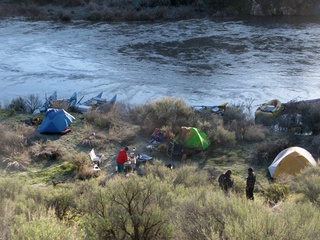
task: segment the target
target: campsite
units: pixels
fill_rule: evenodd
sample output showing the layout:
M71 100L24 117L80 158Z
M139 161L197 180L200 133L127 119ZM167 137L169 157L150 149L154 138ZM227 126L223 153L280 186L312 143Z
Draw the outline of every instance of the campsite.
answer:
M318 162L319 154L319 135L298 134L289 130L283 131L275 130L273 126L254 124L254 119L248 119L242 104L230 106L223 116L216 114L201 114L185 104L184 99L175 99L166 97L132 108L120 102L115 103L112 109L102 110L97 109L83 113L61 111L65 117L72 120L65 127L69 132L59 128L55 133L40 133L37 129L40 125L26 124L25 119L30 119L32 115L10 109L1 109L1 122L0 127L3 134L1 156L1 174L0 187L3 194L1 211L5 213L3 218L13 226L7 231L2 224L2 236L13 236L11 231L20 236L42 230L49 236L57 236L61 230L67 235L64 239L85 239L89 237L97 239L112 239L127 238L131 235L139 238L158 239L155 232L167 239L199 239L211 235L210 239L245 239L249 236L253 237L259 228L259 239L270 237L280 239L298 239L293 233L298 227L306 239L316 239L320 234L317 224L320 218L318 181L320 177L319 167L303 168L295 175L285 174L275 180L271 178L268 167L280 152L292 146L304 147ZM125 146L141 156L151 156L152 160L140 164L138 171L118 175L115 170L115 160L119 150ZM250 205L245 198L245 176L249 166L253 167L257 176L254 202ZM234 183L231 193L227 196L219 189L217 179L219 175L232 168ZM168 142L181 143L186 150L179 154L168 154L166 147ZM34 209L32 216L40 216L50 228L46 227L36 220L30 221L23 216L28 209ZM305 217L304 213L309 215L312 230L296 225ZM256 224L247 227L243 236L243 231L249 211ZM99 171L92 167L92 162L97 159L99 155ZM266 226L265 222L271 217L277 224ZM39 113L41 124L46 121L45 113ZM292 222L285 217L288 210L295 221ZM291 225L285 229L279 227L289 221ZM9 209L15 209L15 213L11 214ZM206 230L199 231L205 224ZM22 223L26 228L19 228Z

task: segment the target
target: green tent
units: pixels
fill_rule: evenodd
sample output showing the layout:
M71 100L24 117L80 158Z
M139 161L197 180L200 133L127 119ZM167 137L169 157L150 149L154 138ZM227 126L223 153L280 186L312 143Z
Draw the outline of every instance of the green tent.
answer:
M183 145L184 147L196 149L203 150L207 149L210 145L210 141L208 140L207 136L204 132L200 131L196 128L192 127L181 127L179 134L176 139L176 143L179 143Z

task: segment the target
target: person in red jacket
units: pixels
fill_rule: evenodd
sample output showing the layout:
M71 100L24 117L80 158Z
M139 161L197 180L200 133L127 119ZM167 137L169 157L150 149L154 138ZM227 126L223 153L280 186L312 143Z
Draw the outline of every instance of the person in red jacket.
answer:
M117 158L117 163L118 173L122 173L124 170L124 163L129 160L128 155L128 149L129 151L128 147L123 148L125 149L120 150Z

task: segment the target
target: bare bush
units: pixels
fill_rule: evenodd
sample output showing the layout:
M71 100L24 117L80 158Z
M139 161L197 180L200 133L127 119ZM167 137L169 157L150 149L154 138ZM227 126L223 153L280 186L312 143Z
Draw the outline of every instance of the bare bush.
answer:
M31 94L29 95L25 98L26 111L29 113L33 113L34 111L42 106L42 104L41 100L40 100L38 95Z

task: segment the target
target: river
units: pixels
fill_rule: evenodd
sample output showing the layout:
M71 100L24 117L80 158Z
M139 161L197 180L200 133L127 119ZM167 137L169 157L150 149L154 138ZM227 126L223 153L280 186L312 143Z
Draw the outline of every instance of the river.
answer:
M92 97L103 91L104 98L110 98L116 93L119 101L131 104L143 104L151 100L166 96L183 98L188 105L215 105L223 103L235 104L252 102L252 107L275 98L283 102L298 100L319 98L320 80L320 20L288 17L280 18L228 18L196 19L170 22L124 23L94 23L79 21L67 23L59 22L33 22L16 19L0 20L0 102L4 107L14 98L34 94L43 99L54 91L58 91L58 98L66 98L76 91L79 98L84 96L84 100Z

